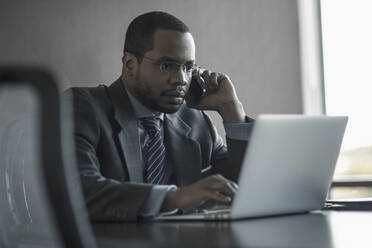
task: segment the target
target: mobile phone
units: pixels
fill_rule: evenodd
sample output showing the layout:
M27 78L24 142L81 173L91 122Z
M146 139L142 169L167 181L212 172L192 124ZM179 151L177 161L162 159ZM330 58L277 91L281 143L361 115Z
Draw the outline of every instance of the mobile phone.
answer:
M203 81L202 83L200 79L199 81L195 75L193 75L191 81L190 86L186 99L187 105L191 106L195 106L199 103L201 98L206 95L206 91L207 92Z

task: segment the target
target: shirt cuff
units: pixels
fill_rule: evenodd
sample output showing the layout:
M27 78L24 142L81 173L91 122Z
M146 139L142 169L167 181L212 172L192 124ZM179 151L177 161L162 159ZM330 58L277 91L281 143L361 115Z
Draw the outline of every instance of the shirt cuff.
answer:
M145 217L150 217L158 215L161 209L163 203L168 192L169 191L176 190L178 186L174 185L157 185L153 186L151 191L144 205L140 214L140 216ZM178 211L178 209L175 209L170 211L164 212L162 212L161 215L165 215L172 214Z
M254 122L254 120L246 116L246 122L242 123L224 123L224 126L227 137L231 139L241 140L248 141L250 137L253 128Z

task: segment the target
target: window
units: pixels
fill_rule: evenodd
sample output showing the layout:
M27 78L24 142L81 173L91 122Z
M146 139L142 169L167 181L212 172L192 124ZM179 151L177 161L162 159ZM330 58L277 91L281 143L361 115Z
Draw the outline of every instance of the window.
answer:
M349 115L349 120L337 165L334 180L334 186L331 192L331 198L372 197L372 68L372 34L371 30L372 18L372 1L368 0L320 0L321 12L324 74L324 86L325 112L329 115Z

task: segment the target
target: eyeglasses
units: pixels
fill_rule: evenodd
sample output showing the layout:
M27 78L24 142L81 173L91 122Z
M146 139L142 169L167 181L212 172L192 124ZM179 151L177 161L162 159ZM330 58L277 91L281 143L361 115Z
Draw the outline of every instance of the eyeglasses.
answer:
M176 62L170 61L168 61L160 62L154 59L144 56L142 57L144 58L154 62L153 63L154 65L158 65L161 72L174 72L179 70L179 68L182 68L182 71L186 73L192 73L193 71L194 70L198 68L199 67L195 64L181 64Z

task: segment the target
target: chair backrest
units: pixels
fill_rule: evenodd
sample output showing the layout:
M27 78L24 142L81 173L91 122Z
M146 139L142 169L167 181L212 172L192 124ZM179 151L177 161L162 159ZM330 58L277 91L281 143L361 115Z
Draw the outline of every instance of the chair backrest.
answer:
M48 71L39 68L19 67L0 67L0 212L0 247L10 247L31 244L41 247L97 247L94 239L82 195L79 178L76 167L72 138L71 117L69 107L61 104L57 83Z

